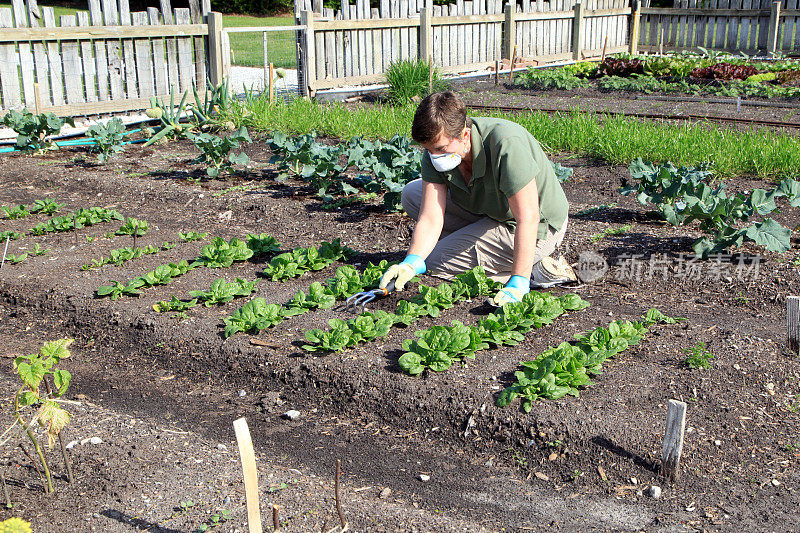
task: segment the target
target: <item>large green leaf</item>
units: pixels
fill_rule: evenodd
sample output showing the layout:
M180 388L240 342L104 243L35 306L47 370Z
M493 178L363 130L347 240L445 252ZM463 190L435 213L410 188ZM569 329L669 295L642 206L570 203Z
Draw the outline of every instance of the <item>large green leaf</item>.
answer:
M772 218L766 218L763 222L754 224L746 229L745 235L761 246L765 246L768 251L785 252L790 248L791 231L787 228L783 227Z

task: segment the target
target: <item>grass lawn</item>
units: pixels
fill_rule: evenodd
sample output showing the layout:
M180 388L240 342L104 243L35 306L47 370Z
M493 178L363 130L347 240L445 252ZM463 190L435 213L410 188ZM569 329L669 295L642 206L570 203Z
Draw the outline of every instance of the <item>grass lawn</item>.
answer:
M232 34L230 38L231 43L232 65L263 67L263 33L243 33L241 34ZM272 32L268 34L267 50L269 60L273 62L276 67L295 68L296 64L295 43L295 36L293 31L285 32ZM236 15L223 15L223 27L289 26L294 25L294 20L292 16L269 17L260 17ZM53 6L57 24L61 15L74 15L76 8ZM0 0L0 8L11 8L11 2L6 0ZM49 2L40 2L39 6L46 6ZM85 8L80 10L88 10L88 1Z

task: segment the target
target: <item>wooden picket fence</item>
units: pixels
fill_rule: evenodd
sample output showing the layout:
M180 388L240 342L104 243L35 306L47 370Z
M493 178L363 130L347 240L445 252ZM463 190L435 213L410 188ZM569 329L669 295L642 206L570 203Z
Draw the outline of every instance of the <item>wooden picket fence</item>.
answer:
M190 8L171 9L170 0L160 0L161 9L150 8L146 11L130 13L129 0L88 0L89 11L61 17L57 24L52 7L38 7L36 0L12 0L12 8L0 8L0 116L7 110L23 108L71 116L107 113L147 108L151 96L167 97L171 91L179 95L193 87L204 88L207 80L206 40L209 30L204 21L210 9L208 0L190 0Z
M790 54L800 52L800 0L674 0L673 8L650 8L648 0L644 0L640 12L641 18L638 36L638 49L642 51L677 51L702 47L711 50L742 52L750 54L776 52Z
M629 21L632 11L627 0L586 0L582 3L571 0L522 0L521 4L511 3L502 6L502 0L458 0L447 6L434 6L431 0L380 0L379 7L371 9L369 0L356 0L353 5L344 0L339 10L324 8L321 0L294 0L297 21L307 28L301 47L305 78L311 91L344 85L377 82L385 79L384 74L392 62L407 59L430 59L444 73L464 72L494 66L499 59L510 60L516 47L516 57L544 62L591 57L628 50Z

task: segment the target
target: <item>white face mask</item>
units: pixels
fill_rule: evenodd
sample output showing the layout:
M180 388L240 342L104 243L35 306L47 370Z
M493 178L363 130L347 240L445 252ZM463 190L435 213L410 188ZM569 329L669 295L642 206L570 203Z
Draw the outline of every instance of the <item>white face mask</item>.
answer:
M435 169L440 172L446 172L454 169L463 161L460 155L456 153L446 153L438 155L429 154L431 161Z

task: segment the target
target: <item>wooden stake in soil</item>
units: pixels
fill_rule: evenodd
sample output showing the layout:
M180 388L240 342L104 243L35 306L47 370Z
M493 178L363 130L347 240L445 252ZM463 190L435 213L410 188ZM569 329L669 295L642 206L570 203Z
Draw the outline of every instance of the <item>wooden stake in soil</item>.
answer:
M496 59L495 66L495 85L499 85L499 79L500 61Z
M509 83L513 84L514 68L517 52L517 45L515 45L513 51L511 59L509 77Z
M606 35L605 38L603 48L602 50L601 63L604 62L606 54L607 45L608 41L608 35Z
M788 345L790 350L795 353L800 353L800 296L787 296L787 315L788 337Z
M241 418L233 422L243 470L245 487L248 516L248 525L250 533L262 533L262 528L259 505L257 472L254 451L251 437L247 423L246 418Z
M43 475L40 470L37 462L33 458L21 442L19 446L28 459L30 460L40 478L44 488L44 493L50 493L49 488L47 484Z
M343 532L347 530L347 525L345 521L341 507L340 492L340 488L341 462L338 458L337 461L336 467L335 488L335 496L337 512L339 516L341 525L341 531Z
M273 533L280 533L279 509L279 505L273 505L272 509L273 525Z
M665 436L663 443L661 472L662 476L669 480L674 482L678 479L680 471L680 460L682 452L684 435L686 410L687 404L683 402L675 400L669 400L668 405Z
M74 479L72 470L71 465L66 447L64 443L63 437L61 432L58 432L58 438L62 455L67 473L69 483L73 483ZM45 385L48 395L52 396L52 393L50 385L46 378L44 380Z
M8 510L14 507L11 501L5 478L4 473L0 473L0 478L2 481L3 491L5 499L5 505Z

